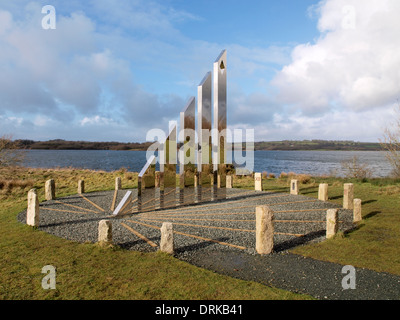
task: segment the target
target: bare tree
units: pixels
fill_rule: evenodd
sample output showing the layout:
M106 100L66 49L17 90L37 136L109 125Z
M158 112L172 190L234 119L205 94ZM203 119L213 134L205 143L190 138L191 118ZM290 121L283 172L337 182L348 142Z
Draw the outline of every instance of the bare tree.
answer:
M366 163L361 163L358 157L356 156L355 156L351 159L346 161L342 161L341 164L342 169L344 172L346 177L349 178L363 179L370 178L372 174L372 172Z
M3 135L0 139L0 167L13 166L15 166L20 165L23 160L24 156L24 154L21 150L17 150L18 148L17 144L12 140L12 136L10 135Z
M395 110L397 115L395 118L395 123L392 124L391 128L386 128L384 132L384 136L383 141L380 141L382 147L386 152L386 157L392 167L392 175L396 178L400 178L400 106L399 102Z

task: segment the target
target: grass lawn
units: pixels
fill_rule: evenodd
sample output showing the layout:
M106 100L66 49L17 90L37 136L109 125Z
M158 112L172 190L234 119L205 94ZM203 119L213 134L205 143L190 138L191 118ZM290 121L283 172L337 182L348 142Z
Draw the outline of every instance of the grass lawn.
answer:
M359 223L356 229L346 234L340 233L334 238L320 243L296 247L290 252L321 260L370 269L372 270L400 275L400 181L392 179L368 179L364 181L352 179L344 179L325 177L306 177L305 183L299 185L300 194L318 198L318 183L329 183L328 191L329 201L342 206L343 202L343 183L354 183L354 197L362 200L362 209L363 221ZM263 179L263 189L269 191L280 191L289 192L289 178L285 179ZM236 179L236 185L247 188L251 182L246 179ZM299 180L305 177L300 175Z
M85 191L113 190L115 177L121 177L123 188L132 188L137 186L137 174L123 170L108 172L71 169L48 170L38 169L0 169L0 201L1 205L0 220L0 299L171 299L194 300L219 299L228 300L309 299L311 297L269 287L254 282L242 281L201 269L162 253L143 253L123 250L118 248L102 248L94 244L81 244L61 239L19 223L16 219L16 215L26 208L26 193L32 188L37 188L40 202L44 200L44 182L49 179L55 179L58 197L77 193L77 180L85 179ZM301 176L300 193L312 197L317 197L319 183L329 183L329 200L342 205L343 183L352 181L355 185L355 197L363 200L363 220L356 230L321 243L294 248L292 252L317 259L351 265L400 275L400 218L398 201L400 192L400 182L388 179L374 179L364 182L330 178ZM45 265L54 265L57 269L57 290L43 290L40 283L45 275L40 272ZM271 191L288 192L290 177L280 179L263 179L264 190ZM255 181L249 177L235 177L233 182L235 187L253 189Z
M322 260L351 265L394 274L400 275L400 207L399 203L400 193L400 182L386 179L374 179L363 183L356 181L348 181L354 183L354 197L362 200L362 209L363 221L359 223L356 229L346 234L340 234L334 239L316 244L295 248L292 252ZM330 179L325 179L330 182L329 189L329 193L330 201L337 203L341 205L343 198L343 181L339 181L335 182ZM317 198L318 190L318 186L313 187L305 187L303 192L310 196Z
M0 220L0 300L19 299L83 299L87 300L92 299L173 300L177 299L188 300L258 300L311 299L311 297L265 286L254 282L244 281L221 275L191 265L162 253L143 253L123 250L118 248L102 248L95 244L80 244L59 238L19 223L16 219L17 214L25 209L27 192L33 187L37 188L40 202L44 200L44 184L47 179L55 179L58 197L77 193L77 180L85 179L85 188L86 192L113 189L115 177L121 176L124 188L137 187L137 174L122 170L109 173L105 172L73 169L53 170L31 169L0 169L0 201L1 205ZM40 284L45 275L40 272L45 265L56 266L56 290L44 290Z

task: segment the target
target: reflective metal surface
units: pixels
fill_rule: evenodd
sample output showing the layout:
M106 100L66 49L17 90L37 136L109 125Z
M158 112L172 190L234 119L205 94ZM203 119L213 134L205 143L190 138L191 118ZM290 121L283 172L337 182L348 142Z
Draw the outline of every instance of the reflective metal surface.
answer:
M146 164L142 169L138 177L138 212L142 212L151 211L156 209L155 178L155 174L156 160L155 156L151 156L148 160Z
M211 134L212 124L211 97L212 75L209 71L198 86L198 132L198 169L199 173L198 196L198 201L211 201L212 197L212 184L213 178L212 155L212 139Z
M213 83L214 97L213 101L214 105L214 128L217 129L213 137L214 141L214 199L222 199L226 198L226 140L227 118L227 72L226 68L227 64L227 55L226 50L223 50L215 62L213 67L214 79Z
M170 128L168 136L163 146L162 151L165 157L161 157L162 160L160 164L160 208L167 208L176 206L176 175L177 153L177 127L176 122Z
M180 177L180 204L185 205L194 203L196 198L194 184L196 168L195 139L195 98L192 97L184 109L184 111L180 113L180 128L179 139L182 145L179 151L180 157L180 169L179 173Z
M114 216L121 215L125 213L131 213L133 212L132 203L132 193L131 191L127 191L123 198L117 207L113 212L113 214Z

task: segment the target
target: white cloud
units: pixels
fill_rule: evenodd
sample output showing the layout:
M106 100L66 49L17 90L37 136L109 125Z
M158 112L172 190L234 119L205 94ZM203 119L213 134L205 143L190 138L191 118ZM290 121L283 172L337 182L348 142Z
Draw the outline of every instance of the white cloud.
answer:
M106 126L118 124L112 119L107 118L99 115L97 115L93 117L85 117L79 122L81 126L93 125L97 125L99 126L104 125Z
M54 1L57 11L57 30L40 29L41 7L38 1L6 1L0 15L0 114L24 119L30 125L59 132L61 138L81 134L90 140L113 134L113 138L134 136L136 140L143 140L149 127L167 128L169 120L176 119L188 96L196 95L196 87L206 72L211 70L213 61L222 49L228 49L229 80L228 99L228 121L230 127L256 128L256 140L338 138L366 140L379 138L385 121L391 117L389 111L399 95L400 84L400 20L396 17L400 10L400 2L396 0L324 0L310 10L318 19L317 27L321 34L314 42L297 45L247 47L236 43L212 43L191 38L178 29L179 23L202 19L191 13L175 9L163 2L94 0L85 1L71 0L67 2ZM10 122L10 128L21 128L15 120ZM346 126L352 126L351 130L345 130ZM268 82L274 73L273 82Z
M396 66L400 65L400 20L397 16L400 12L400 2L396 0L324 0L316 9L319 16L318 27L321 33L320 37L315 43L298 45L292 52L292 62L284 67L277 75L271 83L280 90L279 97L280 101L293 105L304 114L310 115L322 113L337 109L359 111L371 110L386 107L395 101L400 92L400 69Z

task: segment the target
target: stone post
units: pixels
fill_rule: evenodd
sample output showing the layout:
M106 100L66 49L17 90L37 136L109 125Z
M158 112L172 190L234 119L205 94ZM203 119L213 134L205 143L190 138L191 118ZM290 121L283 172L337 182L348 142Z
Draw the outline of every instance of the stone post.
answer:
M85 192L84 188L85 190L84 185L84 180L79 180L78 183L78 194L82 194Z
M344 209L353 209L354 193L354 185L351 183L346 183L348 184L344 184L343 206Z
M160 188L160 186L161 176L160 171L156 171L155 174L155 188Z
M328 239L332 238L337 234L338 230L338 225L339 227L338 220L338 209L329 209L328 211L327 209L326 224L326 238Z
M31 189L28 193L28 204L26 220L28 225L35 227L39 227L39 202L37 193L36 189Z
M318 200L324 201L328 201L328 184L324 183L325 184L320 184L319 187L318 196Z
M262 254L269 254L272 252L274 244L273 238L274 236L274 227L273 223L274 217L272 210L267 206L257 206L256 209L256 249L257 253Z
M233 179L232 175L227 175L226 178L226 186L227 190L229 187L229 189L233 187L232 181Z
M194 186L195 188L198 187L198 180L199 174L197 171L194 175Z
M115 182L115 190L120 190L122 187L122 182L121 177L116 177Z
M290 187L290 194L293 195L298 195L299 193L298 180L291 180Z
M111 221L107 220L102 220L99 222L98 229L98 242L101 244L111 244L112 242L112 225Z
M353 222L361 222L362 220L362 200L360 199L354 199L353 204Z
M166 222L165 221L162 225L161 230L161 235L160 250L169 254L173 254L174 252L174 244L173 227L172 223Z
M255 191L262 191L262 174L260 173L256 173L254 174L255 186Z
M55 181L52 179L48 180L47 180L45 184L45 197L46 201L53 200L55 199Z

